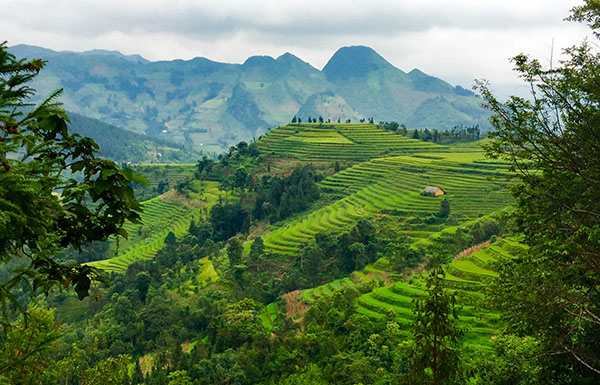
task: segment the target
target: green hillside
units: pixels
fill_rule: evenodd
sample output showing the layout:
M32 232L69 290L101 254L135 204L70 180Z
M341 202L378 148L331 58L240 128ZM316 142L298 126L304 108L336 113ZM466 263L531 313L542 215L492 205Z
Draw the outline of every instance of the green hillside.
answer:
M464 258L455 259L449 266L446 278L446 284L457 297L460 308L459 317L467 331L466 339L467 345L473 348L489 347L491 337L499 333L501 325L499 312L490 309L485 300L487 284L498 275L494 270L494 263L501 257L509 257L518 251L522 246L510 239L502 239ZM403 326L404 335L410 335L413 315L414 300L423 297L426 293L421 279L417 278L407 282L397 282L390 285L378 288L358 298L357 303L357 311L370 317L383 318L392 310L395 314L399 324Z
M373 124L340 124L296 123L276 128L263 135L258 142L258 147L265 156L272 157L294 158L306 162L365 161L377 157L387 155L420 152L447 151L447 147L408 138L384 130Z
M111 240L111 248L117 255L112 258L86 263L91 266L100 268L106 271L122 273L126 271L127 267L136 260L152 258L165 244L165 239L171 231L178 239L187 233L192 220L198 221L201 216L201 209L208 210L217 202L219 191L217 183L206 181L201 183L202 193L197 195L197 200L193 203L185 198L179 196L173 191L142 203L144 210L141 216L141 225L128 223L125 227L129 235L128 239Z
M321 189L336 198L330 203L274 230L265 237L265 244L272 252L287 253L295 253L303 243L319 232L348 228L360 218L367 218L379 214L395 214L398 218L400 231L408 236L422 236L423 232L413 231L414 227L408 219L415 216L426 216L438 212L441 200L445 198L449 200L453 213L459 221L469 220L492 212L511 204L512 199L500 182L489 181L490 177L503 175L507 173L505 165L485 161L481 152L461 153L444 153L440 152L379 158L358 164L329 177L320 182ZM429 185L441 187L447 193L442 197L422 196L423 189Z
M85 137L91 137L100 146L100 155L119 163L191 163L201 158L202 154L184 146L180 143L171 142L167 140L136 133L104 122L99 120L90 118L74 113L69 113L70 123L69 128L71 132L79 134Z
M133 261L140 259L153 257L158 250L164 246L164 240L170 231L179 237L186 233L190 222L196 214L189 208L180 204L168 203L158 198L154 198L143 203L142 225L129 224L124 227L129 233L129 239L119 239L118 244L114 240L112 246L118 254L114 258L87 263L91 266L98 267L110 272L124 272Z

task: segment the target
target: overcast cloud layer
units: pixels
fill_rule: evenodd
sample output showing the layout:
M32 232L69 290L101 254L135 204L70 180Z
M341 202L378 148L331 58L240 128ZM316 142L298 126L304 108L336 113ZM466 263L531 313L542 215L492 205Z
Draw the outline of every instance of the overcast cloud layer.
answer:
M518 92L509 58L523 51L549 63L553 46L556 57L561 48L578 43L589 34L586 26L563 21L573 6L580 5L580 1L540 0L458 0L452 1L430 0L362 1L338 0L324 1L306 0L300 1L242 0L238 1L192 0L108 0L98 1L76 0L3 0L0 16L0 40L7 40L10 46L21 43L41 46L57 50L83 51L96 48L122 51L127 54L139 54L150 60L190 59L199 56L218 61L240 63L251 55L268 55L276 57L286 52L291 52L320 69L340 46L359 45L370 46L397 67L405 71L416 68L455 84L471 87L474 78L486 78L496 86L499 93Z

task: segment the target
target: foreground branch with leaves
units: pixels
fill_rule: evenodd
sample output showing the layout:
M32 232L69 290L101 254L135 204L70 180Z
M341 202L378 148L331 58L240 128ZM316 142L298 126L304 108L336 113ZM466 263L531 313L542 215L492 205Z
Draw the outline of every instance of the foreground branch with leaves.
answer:
M524 241L529 247L529 252L505 263L494 294L495 301L505 312L510 332L520 335L531 335L540 341L543 352L539 359L542 366L553 370L543 372L553 376L552 383L563 374L575 382L600 380L600 260L600 55L585 41L581 45L564 50L567 58L547 70L536 60L520 54L514 58L515 69L531 89L531 100L513 96L505 104L497 100L483 82L479 84L479 89L488 106L495 114L491 120L494 130L491 135L494 140L486 147L489 157L510 161L521 182L511 188L517 202L512 218L515 231L524 235ZM600 5L590 1L584 7L574 9L572 20L587 21L596 28L600 13Z
M22 307L13 291L24 283L32 296L39 289L47 293L55 286L74 287L80 299L88 295L92 280L107 282L106 276L91 267L74 264L61 264L53 257L67 246L78 250L94 241L105 241L111 236L128 236L122 225L127 221L138 222L142 209L129 184L133 182L145 183L145 179L129 170L120 169L114 162L96 156L100 149L93 140L69 132L67 115L55 101L61 90L55 92L38 105L30 103L35 91L27 85L46 64L41 60L18 60L8 52L5 42L0 47L0 263L10 265L8 278L0 283L0 304L4 311Z

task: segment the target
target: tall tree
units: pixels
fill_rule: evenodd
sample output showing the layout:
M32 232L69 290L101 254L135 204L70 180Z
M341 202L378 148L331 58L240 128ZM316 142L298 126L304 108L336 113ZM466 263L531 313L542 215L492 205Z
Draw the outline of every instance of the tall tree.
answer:
M241 263L243 254L243 245L239 238L234 237L229 240L229 244L227 248L227 252L229 259L230 266L233 267Z
M457 323L458 319L455 296L446 291L444 285L445 273L441 266L437 266L432 271L427 279L428 295L425 299L416 302L414 313L413 330L415 347L411 363L412 371L412 380L420 384L430 384L437 385L458 383L460 376L460 348L463 334Z
M523 55L514 56L515 69L533 91L529 100L514 96L504 103L499 102L491 93L486 83L480 81L479 88L488 106L495 114L491 120L494 129L491 135L495 140L486 148L491 157L509 161L520 182L510 188L516 200L516 209L512 216L514 227L529 248L504 264L498 283L496 302L505 310L509 331L523 335L533 335L538 339L544 352L538 359L556 375L548 382L561 383L556 373L566 372L573 383L598 383L600 379L600 235L600 73L600 56L591 44L585 42L565 50L565 59L550 68L545 68L536 60ZM597 37L600 25L600 3L588 0L585 5L574 9L570 20L588 21Z
M440 203L440 207L438 215L441 218L448 218L448 217L450 213L450 203L447 198L444 198Z
M80 298L87 296L92 279L107 281L105 276L88 266L59 263L54 256L68 245L78 250L94 241L105 241L112 235L128 236L123 226L126 221L139 222L141 207L134 197L130 182L146 183L145 179L119 167L113 162L96 157L99 147L92 139L69 133L67 125L68 117L55 100L61 91L54 92L37 107L28 101L34 94L34 90L27 85L46 64L41 60L18 60L8 52L5 42L0 47L0 263L15 261L23 268L13 269L9 279L0 283L0 305L5 310L8 303L20 307L12 290L23 284L28 285L32 294L40 287L47 293L54 285L73 286ZM64 176L77 174L77 178Z
M54 345L62 335L62 331L56 327L53 312L36 307L29 308L27 319L22 313L16 322L12 323L0 333L0 384L45 384L55 382L57 376L56 365L52 360Z

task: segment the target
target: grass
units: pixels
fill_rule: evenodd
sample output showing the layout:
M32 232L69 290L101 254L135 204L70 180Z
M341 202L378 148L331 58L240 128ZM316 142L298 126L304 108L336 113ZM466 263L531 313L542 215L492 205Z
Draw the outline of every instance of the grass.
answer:
M111 248L118 255L108 259L88 263L88 265L103 269L108 272L123 273L130 264L137 260L152 258L164 245L164 240L169 232L173 232L177 238L184 236L187 232L191 221L200 219L201 211L208 212L213 205L217 203L221 192L218 188L218 183L206 181L202 182L198 181L198 192L191 194L203 204L192 208L186 199L177 199L167 202L165 196L157 197L143 203L144 211L141 215L142 225L129 223L124 226L129 234L129 239L111 240Z
M263 154L273 157L290 157L305 161L314 162L343 160L356 161L364 161L389 154L418 152L445 151L447 147L408 138L386 131L373 124L313 124L301 123L279 127L263 135L258 143L260 149Z
M269 331L273 330L275 320L282 314L277 305L277 303L273 302L263 307L260 314L262 323L264 328Z
M319 232L348 230L359 219L391 211L395 211L407 216L427 216L438 212L441 200L445 198L450 201L452 214L466 221L491 213L512 203L512 199L501 182L489 180L491 177L505 175L507 171L505 165L485 162L482 153L444 153L440 152L379 158L364 162L337 173L320 182L321 189L337 199L326 205L272 230L264 239L267 250L277 253L293 254L298 251L302 243L307 241ZM434 185L442 187L447 193L441 197L431 197L420 195L426 185ZM398 230L413 238L425 238L429 236L429 230L414 230L408 227Z
M199 268L198 272L194 278L189 280L183 285L183 289L187 295L193 295L197 290L217 281L219 277L216 271L212 262L207 256L203 258L198 260Z
M500 255L508 257L518 249L518 243L510 239L501 239L495 243L463 259L453 261L447 269L446 282L447 287L456 295L459 308L459 320L466 329L466 346L475 349L489 348L491 337L499 332L500 324L500 318L497 312L489 308L483 300L483 293L485 286L490 279L496 277L497 273L489 268L490 264L498 258L492 254ZM385 317L392 311L406 335L410 334L415 300L422 298L427 295L421 279L414 279L412 283L406 282L397 282L387 286L378 288L359 297L357 301L357 312L378 319Z

